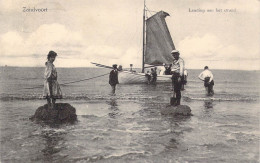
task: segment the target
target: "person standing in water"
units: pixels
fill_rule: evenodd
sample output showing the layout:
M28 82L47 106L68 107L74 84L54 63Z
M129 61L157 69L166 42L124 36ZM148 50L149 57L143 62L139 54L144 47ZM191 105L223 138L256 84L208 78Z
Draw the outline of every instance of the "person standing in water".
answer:
M145 75L147 79L147 84L150 84L151 80L151 74L148 70Z
M62 93L59 85L57 81L57 72L55 67L53 63L55 61L57 54L56 52L52 51L50 51L47 56L47 60L49 60L45 63L46 69L45 67L44 80L44 88L43 97L47 99L47 103L49 107L53 108L55 105L56 99L61 99L62 97Z
M156 84L157 79L157 75L156 66L155 68L151 68L151 75L152 77L151 82L152 84Z
M184 60L178 56L180 55L180 54L178 50L173 50L171 53L174 59L171 67L172 81L173 94L173 98L171 100L171 104L176 106L179 105L180 105L181 97L182 79L184 75Z
M115 93L117 83L118 84L119 84L118 77L118 72L117 65L115 64L111 66L113 67L113 69L110 73L109 78L109 84L111 85L112 89L112 95L116 94Z
M213 86L214 86L213 74L212 73L209 69L208 66L205 66L204 69L204 71L199 74L198 78L203 81L204 81L204 85L206 90L206 93L210 96L214 94Z

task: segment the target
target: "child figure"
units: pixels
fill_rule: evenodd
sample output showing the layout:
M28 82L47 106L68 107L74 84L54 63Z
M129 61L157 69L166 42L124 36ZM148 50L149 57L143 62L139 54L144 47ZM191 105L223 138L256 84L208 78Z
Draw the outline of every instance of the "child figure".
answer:
M44 80L44 87L43 98L44 96L47 100L48 105L50 108L54 108L56 100L57 99L61 99L62 97L62 95L60 87L57 81L57 72L55 67L53 63L54 62L57 55L57 53L53 51L50 51L47 56L48 61L45 63L46 69L45 67Z

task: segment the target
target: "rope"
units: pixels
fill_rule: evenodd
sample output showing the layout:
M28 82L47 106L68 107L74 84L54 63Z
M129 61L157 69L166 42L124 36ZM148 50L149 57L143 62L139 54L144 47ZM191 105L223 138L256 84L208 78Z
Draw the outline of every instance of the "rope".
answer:
M83 81L89 80L100 77L110 74L111 73L108 73L94 77L85 79L77 80L79 81L74 81L66 83L60 84L61 85L65 85L73 83L75 83Z
M146 11L148 11L152 17L153 14L150 12L156 13L159 11L153 11L148 9L148 7L146 7ZM148 16L147 17L148 19Z
M73 81L61 84L59 85L64 85L62 86L66 85L79 82L93 79L104 76L109 74L111 73L107 73L105 74L104 74L97 76L89 78L79 80L75 81ZM43 86L42 84L41 86L34 87L24 88L21 89L29 89L42 88Z

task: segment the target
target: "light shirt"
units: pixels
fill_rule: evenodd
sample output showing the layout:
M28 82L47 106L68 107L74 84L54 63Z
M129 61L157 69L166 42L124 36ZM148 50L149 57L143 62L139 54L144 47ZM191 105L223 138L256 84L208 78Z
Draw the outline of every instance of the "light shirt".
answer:
M203 80L207 77L210 77L209 83L210 82L213 80L213 75L211 71L207 69L200 73L200 75L198 77L202 80Z
M184 60L183 59L179 57L178 61L177 59L176 61L175 58L172 64L171 71L176 73L180 73L181 76L185 75L184 74Z
M54 64L49 61L48 62L47 60L46 65L44 76L45 81L46 80L51 77L51 74L53 77L57 77L57 72L55 67Z
M188 76L188 73L186 69L184 71L184 76Z

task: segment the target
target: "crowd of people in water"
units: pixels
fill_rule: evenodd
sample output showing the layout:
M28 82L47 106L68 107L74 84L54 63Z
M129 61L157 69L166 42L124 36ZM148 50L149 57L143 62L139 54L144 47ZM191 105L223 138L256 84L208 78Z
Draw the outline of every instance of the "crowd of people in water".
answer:
M180 54L178 50L173 50L171 53L173 57L173 62L169 64L163 64L165 70L164 70L162 75L171 75L172 85L173 96L171 98L171 104L175 106L180 105L181 99L181 91L184 90L184 87L187 83L188 72L185 68L184 60L180 57ZM48 107L49 105L52 109L55 104L56 99L62 99L62 93L58 82L57 81L58 75L55 67L53 63L57 57L57 53L53 51L50 51L47 56L47 61L44 66L46 66L44 76L44 86L43 97L47 99ZM213 87L214 85L213 75L208 66L204 66L204 71L199 74L198 78L203 81L208 95L212 96L214 93ZM115 96L116 85L119 84L118 77L118 72L123 70L120 64L118 68L116 64L112 64L112 69L109 75L109 83L112 89L111 94ZM146 71L145 75L148 84L156 84L158 75L159 73L161 76L161 70L157 70L157 67L152 67L151 69ZM129 66L131 67L130 72L136 73L132 68L132 64Z

